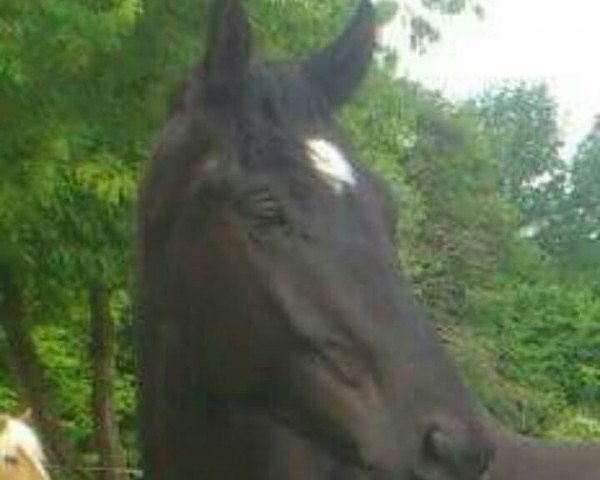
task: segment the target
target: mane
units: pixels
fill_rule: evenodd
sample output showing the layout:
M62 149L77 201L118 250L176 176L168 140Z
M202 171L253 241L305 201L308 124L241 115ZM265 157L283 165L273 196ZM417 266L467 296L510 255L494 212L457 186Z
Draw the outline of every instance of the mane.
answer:
M0 471L6 468L6 460L10 458L17 458L24 456L37 472L42 479L50 479L44 467L45 457L41 442L32 428L23 421L19 419L5 415L0 415L0 452L1 464Z

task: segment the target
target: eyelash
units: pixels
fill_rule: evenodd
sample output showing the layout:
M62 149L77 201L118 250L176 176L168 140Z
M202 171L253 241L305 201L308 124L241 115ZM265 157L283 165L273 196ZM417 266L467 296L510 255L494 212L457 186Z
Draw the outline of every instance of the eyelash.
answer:
M262 229L272 227L285 227L288 223L286 213L278 198L267 188L260 188L249 193L244 201L243 208L252 220L255 227Z

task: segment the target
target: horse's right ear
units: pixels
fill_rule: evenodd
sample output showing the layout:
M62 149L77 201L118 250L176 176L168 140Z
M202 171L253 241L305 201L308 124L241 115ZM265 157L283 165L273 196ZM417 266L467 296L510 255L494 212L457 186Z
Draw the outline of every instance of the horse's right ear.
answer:
M304 63L303 68L309 79L317 88L332 109L338 108L350 97L366 75L370 66L375 48L375 21L374 6L371 0L360 0L358 8L350 24L338 39Z
M210 104L214 102L221 109L229 107L236 108L241 106L248 74L251 51L251 38L249 22L245 11L239 0L213 0L211 5L209 33L203 71L205 78L205 100Z
M6 415L0 415L0 433L1 433L8 427L9 419Z

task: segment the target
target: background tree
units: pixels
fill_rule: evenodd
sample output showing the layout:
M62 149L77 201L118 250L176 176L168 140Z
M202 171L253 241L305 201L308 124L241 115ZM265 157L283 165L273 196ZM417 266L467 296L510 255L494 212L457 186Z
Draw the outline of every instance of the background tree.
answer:
M580 143L569 167L568 181L553 209L552 214L539 226L537 236L548 251L554 255L565 270L578 273L579 277L583 274L594 283L593 274L600 264L600 191L598 187L600 180L600 125L597 123Z
M557 105L544 84L517 83L516 85L506 85L490 89L474 101L474 106L481 120L483 130L488 137L500 171L498 190L502 198L517 205L523 216L523 225L532 226L544 221L553 205L562 194L566 178L566 166L560 155L561 142L557 118Z

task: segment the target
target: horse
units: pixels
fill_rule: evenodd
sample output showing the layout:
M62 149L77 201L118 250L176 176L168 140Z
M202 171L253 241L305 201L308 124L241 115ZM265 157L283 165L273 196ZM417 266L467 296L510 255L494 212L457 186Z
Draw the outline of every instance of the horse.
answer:
M0 480L51 480L44 465L45 458L41 443L36 434L23 417L17 418L6 415L0 415Z
M253 51L251 30L245 9L240 0L213 1L205 56L188 76L144 174L139 194L139 306L138 325L143 466L150 480L180 480L184 478L231 480L285 479L480 480L486 475L495 452L473 400L397 266L394 233L397 213L386 186L362 166L334 120L335 112L349 100L369 70L375 45L374 7L369 0L361 0L351 23L334 42L299 63L260 61Z

